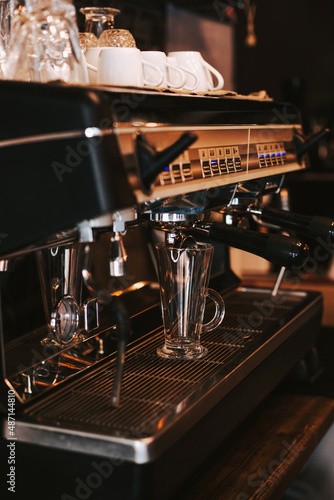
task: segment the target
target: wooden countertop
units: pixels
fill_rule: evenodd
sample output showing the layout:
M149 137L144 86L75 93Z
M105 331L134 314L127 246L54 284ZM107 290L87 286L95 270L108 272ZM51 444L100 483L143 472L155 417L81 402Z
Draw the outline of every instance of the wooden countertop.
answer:
M253 500L280 499L334 421L334 399L321 396L282 394L272 394L262 404L230 438L182 488L173 500Z

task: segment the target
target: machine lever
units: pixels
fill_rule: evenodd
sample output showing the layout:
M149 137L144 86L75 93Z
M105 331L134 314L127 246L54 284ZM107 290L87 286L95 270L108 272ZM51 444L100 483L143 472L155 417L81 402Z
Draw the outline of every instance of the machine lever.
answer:
M334 244L334 220L330 218L319 216L311 216L293 213L275 208L264 208L260 211L260 216L263 221L270 223L288 230L292 230L303 237L313 239L321 238L331 244ZM257 209L257 216L259 213Z
M312 135L307 139L305 140L301 137L299 135L295 135L293 140L295 145L297 154L298 162L300 163L303 156L305 154L316 144L330 133L330 129L324 128L324 129Z
M306 244L290 237L278 234L266 234L234 227L230 227L223 223L213 221L206 235L211 240L221 243L246 251L264 258L269 261L277 265L287 267L302 267L305 263L309 255L309 250ZM203 233L199 228L197 236L203 235ZM191 231L195 236L197 230Z
M175 143L161 151L158 151L148 142L143 134L138 134L136 141L136 149L139 166L139 173L141 178L143 190L146 194L150 193L152 185L157 177L165 168L167 166L181 154L192 144L197 140L197 136L194 134L186 131Z

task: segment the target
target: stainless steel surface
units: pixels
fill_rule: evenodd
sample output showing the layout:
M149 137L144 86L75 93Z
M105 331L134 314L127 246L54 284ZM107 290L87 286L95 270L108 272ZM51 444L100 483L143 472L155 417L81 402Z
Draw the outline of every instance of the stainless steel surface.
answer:
M81 246L74 241L72 245L55 247L39 250L36 254L44 308L46 320L49 326L49 340L64 343L71 342L79 327L79 318L81 303L82 284L81 271Z
M280 123L273 108L271 119L266 125L255 125L251 119L249 125L225 125L223 113L221 123L215 126L209 122L215 111L209 111L206 125L173 124L145 119L137 120L131 116L132 108L136 113L136 106L128 109L128 121L120 122L113 113L109 119L101 120L101 126L82 129L11 138L0 141L0 147L7 147L19 148L27 144L41 143L82 137L98 141L100 137L110 135L116 139L128 179L133 189L137 202L137 206L127 207L127 214L119 216L125 223L132 221L139 215L143 217L146 203L162 203L166 199L204 192L209 192L212 202L227 204L225 199L222 203L219 191L223 186L239 186L255 179L280 177L289 172L305 168L305 163L298 161L293 140L294 136L302 133L301 124ZM150 194L145 194L140 180L136 140L139 134L143 135L148 143L158 151L164 150L176 142L184 132L194 132L197 138L195 142L169 164L165 168L156 181ZM27 251L52 245L56 241L59 245L67 242L70 234L75 240L79 237L82 242L90 242L94 240L94 230L113 226L119 219L117 212L100 214L95 219L84 220L56 235L50 234L48 242L36 242L32 248L22 248L19 252L13 251L10 256L20 255ZM117 110L118 88L113 89L96 86L95 90L103 91L111 101L111 111ZM138 98L138 103L157 95L151 91L133 91L129 88L128 93L134 99ZM198 96L183 97L194 104L194 108L203 100ZM209 102L224 102L224 98L212 96ZM166 97L172 100L177 96L160 95L162 106ZM159 216L148 210L152 219L160 218L165 219L166 215ZM233 106L233 97L227 99L228 106ZM244 99L245 102L254 102L255 110L257 101ZM111 162L111 167L118 167ZM161 225L166 224L164 219Z
M72 296L65 295L56 303L51 313L50 325L51 331L54 335L54 339L61 344L67 344L72 341L79 328L79 308L78 304Z
M144 124L133 124L129 126L123 125L116 130L121 151L129 174L129 178L135 190L138 203L183 194L230 184L246 182L250 180L278 175L305 168L305 163L299 164L294 150L293 137L297 130L301 133L301 127L297 125L283 125L269 124L265 126L252 125L246 126L187 126L166 126L166 124L150 123L149 126ZM136 155L134 141L137 133L145 134L148 142L158 149L166 148L175 142L184 131L195 132L198 138L194 144L167 167L155 184L152 193L148 196L142 192L136 176L131 166L135 164ZM268 154L269 158L264 157Z
M126 275L128 267L127 264L127 254L123 242L122 235L116 231L111 237L110 245L110 249L109 268L111 277L121 277Z
M16 423L16 434L19 440L26 442L38 442L42 445L110 457L115 456L138 463L144 463L156 458L201 418L259 364L288 339L297 328L304 328L315 313L319 314L321 307L320 297L304 292L280 292L274 301L271 297L271 290L242 288L225 296L226 308L226 317L220 329L203 335L203 343L209 350L207 357L194 361L170 361L159 358L155 350L161 343L163 336L162 328L158 327L130 344L126 357L121 403L117 409L110 406L110 395L115 367L114 355L63 389L55 390L46 397L25 410ZM259 305L271 305L271 309L255 326L254 321Z
M191 225L193 223L202 218L202 216L200 215L181 213L163 213L149 213L149 219L153 222L157 223L163 227L169 227L170 225L181 226L185 224Z
M111 104L111 119L104 120L100 127L88 127L84 129L26 136L0 142L0 146L13 147L36 142L55 141L75 137L98 138L104 135L113 135L118 144L120 157L115 144L117 160L125 163L125 172L134 190L138 204L110 213L99 213L96 217L82 220L74 227L49 236L48 241L36 244L46 318L50 331L45 342L75 345L82 334L87 339L99 326L97 303L94 312L82 297L82 284L101 304L110 299L110 294L96 285L91 270L90 258L93 240L102 232L112 232L109 268L112 277L123 277L126 273L127 255L121 236L132 223L139 224L148 220L154 227L168 232L167 239L173 240L183 228L198 224L198 235L207 236L212 211L220 211L223 218L231 217L239 211L246 211L249 204L256 204L263 195L279 190L284 174L292 170L300 170L306 166L298 163L293 139L296 133L301 133L301 126L298 122L278 124L276 120L269 120L262 125L256 125L251 118L249 124L234 125L234 120L243 108L239 107L234 118L224 123L225 109L220 108L221 122L217 125L213 103L225 103L219 98L191 98L184 100L184 118L172 124L167 120L153 121L143 116L143 120L136 120L129 111L126 122L114 121L117 117L114 99L118 99L117 89L113 90L102 88ZM150 195L141 187L139 171L146 166L138 164L138 136L144 137L144 142L158 155L175 144L184 132L192 132L196 142L187 142L188 148L166 165L154 184ZM188 125L187 120L188 106L193 103L194 109L205 101L205 117L201 125ZM137 99L139 103L155 95L151 91L129 91L129 96ZM233 98L225 102L233 111ZM269 115L272 119L276 109L269 107ZM89 325L88 316L91 311L95 317ZM166 96L161 95L159 103L164 106ZM23 248L16 255L32 250Z
M159 239L181 246L193 244L192 230L200 240L208 238L215 223L247 227L249 221L257 223L256 214L263 197L279 192L285 173L305 169L305 163L297 158L294 137L302 132L298 115L277 115L284 107L269 101L235 98L166 95L151 91L97 87L88 91L102 106L92 105L94 128L75 120L72 132L53 132L63 125L52 122L47 135L38 126L36 136L30 136L22 125L21 136L0 141L0 152L14 151L24 166L26 148L32 148L39 160L39 142L48 156L48 140L52 148L66 154L67 139L77 147L88 137L96 148L84 161L90 181L82 168L76 168L55 188L52 175L47 188L58 196L48 198L44 182L40 182L37 191L43 194L36 201L34 209L39 214L45 206L49 206L33 244L28 224L20 239L3 248L2 258L21 256L34 250L39 254L41 282L47 325L4 343L5 384L16 393L17 409L15 434L18 441L36 447L36 461L51 448L52 458L65 451L77 452L89 461L95 456L122 459L134 470L140 489L144 481L136 465L153 462L160 476L159 464L183 448L183 453L190 454L184 443L191 436L196 441L196 432L214 414L217 421L217 442L228 435L216 412L218 406L225 412L227 402L240 395L228 409L237 413L239 422L249 413L243 391L252 383L257 396L252 401L254 408L314 342L320 321L321 297L316 293L237 288L238 280L230 268L228 250L229 240L216 245L210 287L220 291L226 306L225 319L216 331L202 333L201 342L209 354L197 360L173 360L161 358L156 354L164 339L158 284L153 282L156 259L153 249ZM102 248L102 260L95 250L106 233L111 234L111 249ZM47 461L39 464L43 478L54 472ZM208 302L204 324L212 318L214 306ZM63 210L55 210L53 225L49 225L48 216L58 202ZM110 495L119 494L123 499L124 480L119 491L110 483ZM268 382L265 378L272 368L273 357L277 368ZM13 208L16 225L20 227L21 213ZM110 292L110 281L120 281L119 289ZM61 204L68 194L73 195L73 204ZM44 164L37 161L38 172L45 173ZM120 472L115 468L111 483ZM112 280L105 276L108 265ZM137 230L143 231L136 241ZM143 281L133 284L133 278Z
M19 146L27 144L54 141L58 141L63 139L82 138L88 138L101 137L107 135L109 135L113 133L112 129L100 129L97 127L89 127L83 130L76 130L60 132L50 133L41 134L15 138L11 139L4 139L0 140L0 148L7 147Z
M98 300L95 298L90 298L84 302L83 309L84 307L84 328L87 333L99 327L99 313ZM103 350L102 352L100 348L100 354L103 354ZM102 344L103 345L102 338L101 340Z

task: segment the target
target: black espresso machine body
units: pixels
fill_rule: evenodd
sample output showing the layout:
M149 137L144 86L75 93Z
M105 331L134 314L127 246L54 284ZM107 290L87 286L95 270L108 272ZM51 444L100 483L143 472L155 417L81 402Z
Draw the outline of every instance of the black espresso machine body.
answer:
M168 499L278 383L314 343L321 324L322 295L301 290L298 285L291 291L245 288L229 267L228 244L265 257L279 265L297 268L305 258L305 243L293 238L250 230L260 212L263 198L279 191L285 174L305 168L304 160L298 157L297 138L304 137L296 108L269 100L235 96L190 96L148 91L0 82L0 94L5 116L1 126L0 153L2 180L0 187L1 270L9 272L14 261L31 252L36 252L47 324L11 339L1 330L1 389L2 425L1 458L9 479L4 498L10 498L11 479L20 498L33 493L37 498ZM164 339L157 280L134 281L116 292L99 288L94 280L90 251L97 239L111 235L110 274L119 278L126 273L126 239L136 227L144 227L150 250L160 237L172 238L179 232L218 241L210 285L223 295L227 311L220 329L202 336L209 355L199 360L170 361L159 358L155 351Z

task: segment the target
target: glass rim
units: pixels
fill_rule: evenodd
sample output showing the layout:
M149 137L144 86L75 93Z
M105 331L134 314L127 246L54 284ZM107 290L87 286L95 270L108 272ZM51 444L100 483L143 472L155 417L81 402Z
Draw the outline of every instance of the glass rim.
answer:
M101 36L105 33L111 32L114 33L119 32L123 33L125 32L130 34L132 38L132 35L129 30L121 28L109 28L111 29L107 29L102 32Z
M80 8L80 13L84 14L84 15L88 14L104 15L102 14L113 15L118 15L120 12L120 10L115 8L109 7L84 7Z
M179 248L175 247L171 244L167 244L164 242L160 242L154 246L158 249L163 248L167 250L172 250L175 252L193 251L198 252L206 250L214 249L214 245L212 243L200 242L196 242L198 246L196 247L181 247Z

